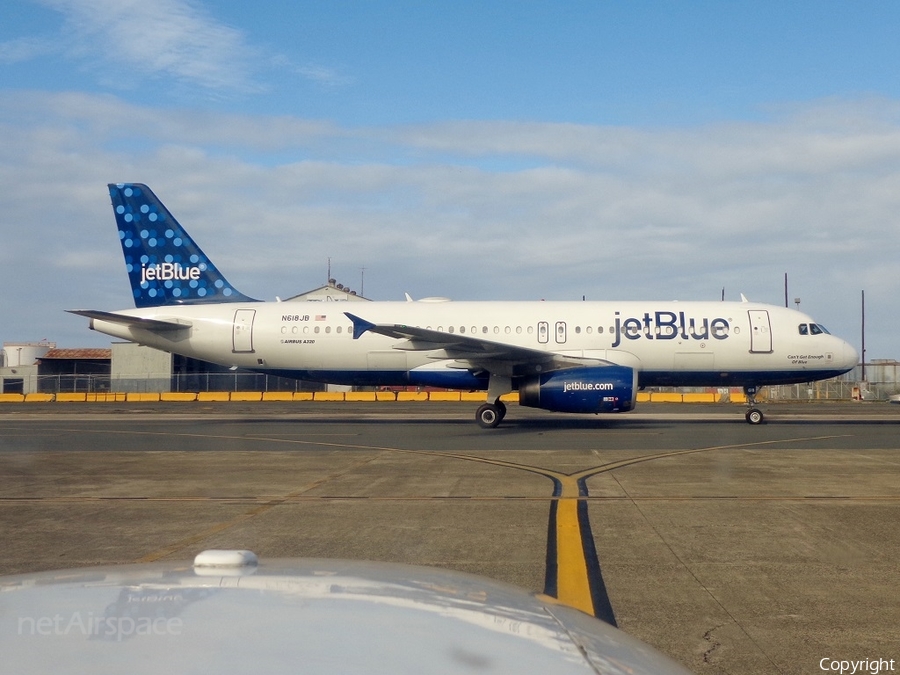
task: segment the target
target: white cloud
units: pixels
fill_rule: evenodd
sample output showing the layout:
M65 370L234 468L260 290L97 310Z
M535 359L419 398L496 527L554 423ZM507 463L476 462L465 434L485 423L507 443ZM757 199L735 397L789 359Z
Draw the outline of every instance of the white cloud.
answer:
M0 300L0 315L21 318L10 325L52 321L35 331L77 344L81 326L59 312L65 307L90 305L111 310L129 302L104 184L120 180L148 182L242 292L257 297L287 296L323 282L329 255L338 280L357 288L360 268L366 266L366 294L383 299L442 294L461 299L578 299L716 299L723 285L732 300L741 292L756 300L781 303L784 271L790 273L791 291L816 318L850 340L858 334L858 291L866 288L869 356L898 357L900 277L894 272L900 247L900 145L891 102L841 103L842 115L793 111L766 123L664 131L548 124L469 123L413 128L348 129L289 117L273 118L143 108L107 96L0 93L0 200L0 239L17 245L0 253L0 287L17 289ZM288 160L270 160L269 148Z
M92 64L94 72L104 84L117 91L140 89L148 77L176 83L189 90L197 88L214 95L257 93L265 89L264 79L275 71L288 71L323 86L335 87L353 84L354 78L333 67L312 63L298 65L285 54L273 54L263 47L252 46L242 31L219 21L198 2L191 0L156 0L152 2L137 0L34 0L62 15L65 25L51 36L29 36L0 42L0 64L14 64L45 56L68 56L78 61Z
M0 42L0 64L11 64L28 61L38 57L59 53L59 46L51 40L37 37L24 37L11 40Z
M197 4L180 0L156 0L149 2L138 0L41 0L43 4L61 12L66 18L65 38L73 55L100 60L100 65L124 79L123 87L136 87L138 78L127 79L129 71L143 76L167 76L188 85L215 90L246 91L256 89L251 78L251 65L257 56L246 42L242 32L217 21Z

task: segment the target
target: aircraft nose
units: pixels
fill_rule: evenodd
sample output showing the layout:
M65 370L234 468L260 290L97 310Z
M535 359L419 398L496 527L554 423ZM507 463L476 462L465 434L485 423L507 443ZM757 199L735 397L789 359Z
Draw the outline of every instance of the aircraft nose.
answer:
M842 366L849 370L857 366L859 362L859 355L856 349L849 343L845 341L842 341Z

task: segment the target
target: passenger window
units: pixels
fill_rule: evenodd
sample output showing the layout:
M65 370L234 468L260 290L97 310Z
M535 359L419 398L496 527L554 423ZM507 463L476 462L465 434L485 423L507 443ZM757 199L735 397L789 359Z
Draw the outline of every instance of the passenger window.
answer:
M799 334L802 335L808 335L808 325L806 324L800 324L798 328L799 328Z

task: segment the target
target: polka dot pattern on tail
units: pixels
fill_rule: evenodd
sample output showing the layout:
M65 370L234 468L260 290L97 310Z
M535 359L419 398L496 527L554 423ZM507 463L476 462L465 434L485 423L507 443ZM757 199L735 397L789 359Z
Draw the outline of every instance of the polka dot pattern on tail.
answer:
M119 183L108 185L123 252L136 306L143 307L196 302L256 302L234 289L148 187L138 184Z

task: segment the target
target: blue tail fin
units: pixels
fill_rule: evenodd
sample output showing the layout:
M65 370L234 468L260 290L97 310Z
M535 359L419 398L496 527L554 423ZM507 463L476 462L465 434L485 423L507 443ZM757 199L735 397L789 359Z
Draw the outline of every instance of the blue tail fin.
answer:
M156 196L146 185L135 183L108 184L136 308L166 305L256 301L239 292L227 281Z

